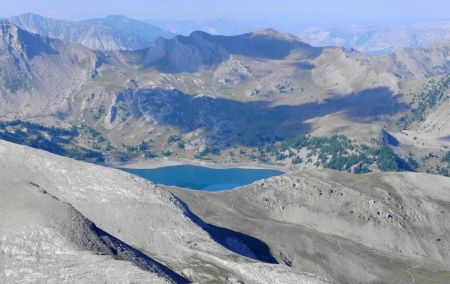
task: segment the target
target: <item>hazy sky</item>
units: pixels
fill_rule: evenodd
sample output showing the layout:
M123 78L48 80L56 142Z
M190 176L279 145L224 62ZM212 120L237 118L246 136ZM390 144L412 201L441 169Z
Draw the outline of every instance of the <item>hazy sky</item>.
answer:
M284 23L312 23L333 25L339 23L377 23L414 22L450 18L450 0L296 0L212 0L208 1L204 0L111 0L0 0L0 16L5 17L28 12L36 13L55 18L74 19L81 19L104 16L112 14L119 14L138 19L163 19L170 20L223 18L234 20L245 20L249 21L265 19L269 21Z

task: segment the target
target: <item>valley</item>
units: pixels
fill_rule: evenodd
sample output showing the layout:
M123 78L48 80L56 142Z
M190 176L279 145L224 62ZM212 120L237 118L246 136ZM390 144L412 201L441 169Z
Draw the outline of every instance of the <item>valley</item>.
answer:
M449 67L445 56L449 49L441 48L403 51L409 56L370 55L338 48L320 48L307 45L292 35L282 34L270 29L238 36L215 36L200 32L168 39L159 39L150 49L137 51L93 51L78 45L29 34L4 21L3 46L9 50L4 56L6 64L3 73L3 92L0 98L6 121L19 120L48 127L87 129L70 142L70 147L81 153L68 155L79 159L114 165L129 163L134 160L155 158L197 160L215 163L248 164L297 168L327 168L355 172L387 170L417 170L443 174L448 171L446 163L440 162L448 150L446 140L432 140L431 129L425 130L427 142L419 138L427 118L432 119L435 108L439 121L446 121L444 109L448 88L444 73ZM335 135L346 137L335 145L341 150L328 150L322 144ZM385 131L401 142L398 146L386 144L382 137ZM50 71L65 74L54 87L48 77ZM301 146L287 147L285 142L296 138L308 140ZM58 68L71 68L71 72L57 71L43 62L57 62ZM392 161L390 166L380 166L381 154ZM446 137L445 126L440 126L440 137ZM29 51L25 48L31 39L35 48ZM438 157L431 163L425 160L429 155ZM48 147L42 142L33 144L38 148ZM36 98L40 103L30 105ZM10 137L9 142L21 139ZM422 55L413 57L408 52ZM64 81L67 87L60 91ZM37 73L39 66L46 67ZM64 58L72 58L70 63Z
M3 235L0 239L1 259L7 269L0 271L1 281L54 281L64 276L73 281L100 279L104 281L150 281L154 283L219 282L279 283L384 282L409 283L414 279L445 283L449 276L448 251L449 178L417 173L386 173L357 175L325 170L294 171L230 191L216 192L195 191L153 184L140 178L118 170L76 161L24 146L0 141L1 190L0 227ZM57 263L50 270L45 263Z
M0 283L393 283L448 283L450 268L450 52L446 26L422 25L392 29L310 29L299 35L268 28L240 34L194 31L182 36L169 32L212 23L181 21L174 27L163 21L139 21L119 15L67 21L28 13L0 20ZM152 24L165 23L165 29Z

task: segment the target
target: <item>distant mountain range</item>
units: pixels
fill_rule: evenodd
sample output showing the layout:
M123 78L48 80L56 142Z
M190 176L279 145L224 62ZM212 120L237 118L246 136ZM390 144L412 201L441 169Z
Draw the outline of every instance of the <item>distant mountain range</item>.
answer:
M351 48L312 46L296 35L268 29L227 36L196 31L186 35L175 35L148 24L118 16L75 22L55 20L29 14L0 21L0 262L6 269L0 269L0 283L44 282L155 283L393 283L431 282L447 284L450 273L450 178L450 144L450 40L423 47L394 47L395 33L354 31L357 40L347 43L374 53L393 50L389 53L371 54ZM138 167L177 163L210 165L216 167L252 167L281 169L286 174L220 193L194 191L150 183L119 170L133 166ZM421 34L405 30L405 38L414 37L408 44L422 46L446 36L446 25L423 28ZM391 42L391 46L374 44L378 40ZM114 169L93 165L85 162L97 163Z
M146 21L175 33L180 34L187 35L194 31L204 31L211 34L226 35L236 35L252 31L268 28L272 28L297 35L305 42L315 46L334 46L352 48L365 52L376 53L383 53L392 52L395 48L404 47L425 47L433 43L450 40L450 20L397 26L369 25L353 25L337 27L317 27L313 28L304 23L292 24L284 24L259 21L254 21L244 20L239 22L225 19L218 19L214 20L154 21Z
M177 21L163 20L146 20L145 22L162 28L176 34L187 35L195 31L203 31L215 35L237 35L271 27L271 24L267 22L257 21L247 21L244 19L238 22L226 19L206 19L204 20L181 20Z
M61 39L66 41L77 42L92 49L101 50L133 50L146 48L153 45L154 41L160 37L165 37L170 38L175 35L171 33L149 24L127 18L123 16L110 16L99 19L93 19L76 22L48 18L38 15L30 13L8 18L8 20L24 30L42 35L47 37Z
M450 21L437 22L396 27L372 26L356 26L344 28L331 29L321 28L308 29L299 33L299 37L303 40L313 45L320 46L335 46L353 48L364 52L377 53L384 53L391 52L395 49L401 47L411 47L415 48L428 46L434 43L450 40Z
M301 40L314 46L333 46L351 48L370 53L389 53L400 47L426 47L432 44L450 40L450 21L444 21L402 26L367 26L363 25L334 28L311 28L304 24L282 25L268 22L244 20L238 22L225 19L168 21L170 20L154 20L140 21L117 15L108 16L104 18L88 19L76 22L63 20L57 20L34 14L29 13L9 18L8 20L24 30L50 37L79 43L92 49L101 50L131 50L147 48L154 45L155 40L160 37L168 39L173 38L176 34L188 35L195 31L201 31L214 35L238 35L268 28L275 28L298 36Z

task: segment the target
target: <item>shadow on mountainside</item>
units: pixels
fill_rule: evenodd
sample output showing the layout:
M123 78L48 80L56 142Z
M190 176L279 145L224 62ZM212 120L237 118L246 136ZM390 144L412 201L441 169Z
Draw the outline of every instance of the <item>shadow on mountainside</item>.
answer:
M155 273L174 283L190 283L190 281L181 275L155 260L138 250L130 246L106 232L97 227L94 228L94 229L98 235L112 251L115 257L120 260L130 261L131 262L143 270Z
M44 55L44 54L51 55L57 55L59 52L52 47L52 43L59 42L56 40L44 37L37 34L27 32L18 28L18 36L20 41L23 45L22 46L28 58L31 59L37 56Z
M145 271L156 274L166 279L171 283L190 283L190 281L184 277L163 264L157 261L96 226L93 222L88 219L69 203L62 202L57 196L52 194L35 182L29 181L30 188L51 200L52 204L44 204L49 207L55 204L66 206L69 208L68 212L70 212L69 219L64 219L64 234L67 234L71 241L81 248L97 254L110 255L116 259L130 262Z
M174 196L183 208L187 217L188 217L196 224L208 233L214 241L231 251L237 254L266 263L277 264L279 263L273 256L268 245L262 241L254 237L229 229L206 223L189 209L188 205L178 197Z
M169 73L188 72L196 72L202 69L215 66L227 60L232 55L239 55L262 60L280 60L285 58L295 51L297 59L309 59L317 57L321 54L323 49L319 47L313 47L296 39L289 38L289 36L277 32L273 30L267 30L257 33L250 33L234 36L229 36L211 35L207 33L198 31L192 33L188 36L183 36L179 35L172 39L167 39L161 38L156 41L154 46L148 50L142 64L144 68L155 68L160 71Z
M176 90L168 90L159 88L151 89L142 89L130 96L125 94L119 95L116 109L120 109L121 101L129 100L133 101L122 103L135 106L133 111L136 117L143 117L148 121L158 125L165 125L179 128L183 132L187 133L195 130L202 129L209 141L224 146L235 144L254 146L257 142L282 140L300 134L306 134L311 131L311 127L306 121L310 119L322 117L326 115L338 113L344 118L359 123L372 123L398 112L407 107L399 101L400 95L393 94L391 90L385 87L379 87L341 96L337 96L318 102L313 102L296 105L285 105L273 106L268 102L261 101L251 102L245 102L221 98L189 95Z
M130 261L131 262L143 270L155 273L174 283L190 283L190 281L184 277L172 270L166 266L153 259L140 251L130 246L99 228L95 227L95 231L98 235L107 245L112 251L112 252L117 259L122 260Z

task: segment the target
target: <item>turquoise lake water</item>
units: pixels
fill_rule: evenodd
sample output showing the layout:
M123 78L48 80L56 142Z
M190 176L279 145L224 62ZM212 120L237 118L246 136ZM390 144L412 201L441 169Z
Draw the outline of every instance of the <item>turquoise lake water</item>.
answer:
M180 165L149 169L127 169L123 168L122 170L144 178L158 184L181 187L191 189L209 191L220 191L227 190L252 183L255 181L283 174L282 171L267 169L257 169L235 168L219 169L190 165Z

